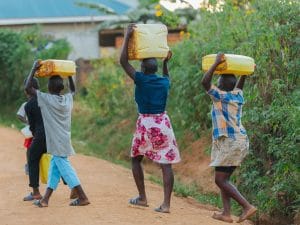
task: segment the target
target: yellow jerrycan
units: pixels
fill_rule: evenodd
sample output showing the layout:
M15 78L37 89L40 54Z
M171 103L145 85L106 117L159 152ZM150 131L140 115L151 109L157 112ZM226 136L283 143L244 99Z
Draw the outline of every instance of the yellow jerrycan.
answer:
M41 65L34 75L37 77L49 77L55 75L59 75L62 77L66 77L71 76L76 74L76 65L74 61L68 60L62 60L50 59L48 60L44 60L40 62Z
M253 58L241 55L229 54L225 54L225 62L219 65L216 69L214 73L217 74L225 74L244 75L251 75L254 71L255 67L255 63ZM216 58L217 54L209 54L211 55L207 55L202 58L202 70L206 72L214 63Z
M168 30L165 24L136 24L132 36L129 41L128 48L128 56L129 60L138 60L146 58L164 58L167 56L169 49L167 41Z
M40 160L39 167L39 171L41 183L46 184L47 184L48 177L48 173L51 159L52 159L52 156L49 154L45 153L43 154L42 155L42 156Z

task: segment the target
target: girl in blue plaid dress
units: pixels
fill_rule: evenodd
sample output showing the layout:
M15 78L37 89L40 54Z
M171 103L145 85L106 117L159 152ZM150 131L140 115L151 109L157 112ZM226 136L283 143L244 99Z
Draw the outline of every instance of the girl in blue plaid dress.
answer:
M212 160L210 166L215 167L215 182L220 189L223 205L223 212L219 214L214 213L213 218L219 220L231 223L233 222L230 211L230 199L232 198L238 202L243 208L243 212L237 222L241 222L247 219L256 213L257 209L246 200L232 183L230 183L230 178L233 172L241 163L247 154L249 147L249 143L245 128L241 125L242 107L244 103L243 92L243 88L246 76L241 77L238 82L233 74L225 74L220 77L217 86L212 85L211 82L214 72L218 66L225 61L224 54L220 53L216 56L216 61L206 73L202 80L202 84L211 98L213 103L212 110L213 140L211 158Z

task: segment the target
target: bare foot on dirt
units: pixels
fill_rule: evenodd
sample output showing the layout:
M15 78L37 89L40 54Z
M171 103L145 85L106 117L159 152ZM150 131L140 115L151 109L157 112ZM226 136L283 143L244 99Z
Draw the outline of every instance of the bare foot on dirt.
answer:
M246 220L255 214L257 210L254 206L251 206L251 207L245 210L244 211L237 222L238 223L240 223Z
M226 215L214 213L212 217L213 218L217 220L224 221L224 222L233 223L233 219L229 216L224 216Z

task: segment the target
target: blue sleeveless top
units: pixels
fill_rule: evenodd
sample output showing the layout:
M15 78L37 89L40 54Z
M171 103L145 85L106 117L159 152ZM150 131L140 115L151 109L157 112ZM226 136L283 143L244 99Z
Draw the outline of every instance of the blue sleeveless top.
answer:
M135 100L137 104L139 113L144 114L157 114L162 113L165 111L168 94L169 93L170 83L169 77L165 76L159 76L155 74L146 75L141 72L135 72Z

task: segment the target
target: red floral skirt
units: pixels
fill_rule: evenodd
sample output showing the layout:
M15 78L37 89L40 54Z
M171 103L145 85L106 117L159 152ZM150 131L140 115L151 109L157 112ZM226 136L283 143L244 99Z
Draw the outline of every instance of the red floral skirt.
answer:
M168 116L165 112L160 114L140 114L137 121L136 126L136 130L133 138L131 152L131 157L135 157L139 155L143 155L147 157L155 162L162 164L167 164L178 163L180 160L180 154L177 145L174 133Z

